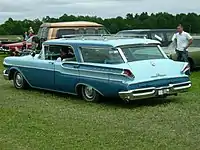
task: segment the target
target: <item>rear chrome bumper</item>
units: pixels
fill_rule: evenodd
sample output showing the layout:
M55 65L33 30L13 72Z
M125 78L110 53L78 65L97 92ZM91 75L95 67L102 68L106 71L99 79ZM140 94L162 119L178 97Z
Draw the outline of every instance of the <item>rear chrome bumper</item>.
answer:
M157 87L159 88L154 87L139 89L134 90L126 91L119 92L119 95L121 99L126 100L136 100L152 98L160 97L164 96L177 95L178 93L187 92L188 90L192 85L190 81L189 82L185 82L177 84L170 84L169 86L163 87Z
M3 76L5 80L9 80L9 76L7 72L6 71L5 69L3 72Z

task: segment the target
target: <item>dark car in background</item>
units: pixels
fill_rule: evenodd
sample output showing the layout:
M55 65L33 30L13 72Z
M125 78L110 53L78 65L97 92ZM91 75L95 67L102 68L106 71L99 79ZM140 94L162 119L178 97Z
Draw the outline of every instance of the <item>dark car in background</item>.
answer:
M196 68L200 68L200 36L192 36L193 38L193 42L191 46L189 47L188 54L188 59L190 66L191 70L194 70ZM174 60L177 60L177 56L175 50L175 45L173 42L169 47L163 48L164 52L168 55L168 57Z
M138 35L142 34L140 35L144 35L147 37L145 38L156 40L161 39L159 40L164 48L165 47L166 47L170 45L172 41L172 36L173 38L174 33L176 33L176 30L174 29L136 29L134 30L124 30L120 31L115 35L120 36L120 35L124 36L128 36L131 35L129 36L136 34Z

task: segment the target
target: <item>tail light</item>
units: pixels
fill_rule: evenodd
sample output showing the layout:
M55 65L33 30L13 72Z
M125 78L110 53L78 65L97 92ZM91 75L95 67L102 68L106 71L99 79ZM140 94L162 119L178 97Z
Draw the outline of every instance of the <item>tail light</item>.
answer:
M183 74L190 70L190 66L187 62L186 66L185 64L183 68L181 71L182 74L183 72Z
M129 77L134 78L135 77L132 72L128 69L124 69L122 73L123 75Z

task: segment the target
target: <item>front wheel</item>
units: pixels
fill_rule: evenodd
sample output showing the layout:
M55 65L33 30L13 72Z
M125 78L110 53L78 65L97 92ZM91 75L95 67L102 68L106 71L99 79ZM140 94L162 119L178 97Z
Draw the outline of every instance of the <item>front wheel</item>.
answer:
M89 86L82 86L81 93L84 100L88 102L98 102L100 99L100 95L96 90Z
M14 76L13 83L15 88L18 89L25 89L27 87L27 83L24 78L22 74L20 72L16 71L14 74Z

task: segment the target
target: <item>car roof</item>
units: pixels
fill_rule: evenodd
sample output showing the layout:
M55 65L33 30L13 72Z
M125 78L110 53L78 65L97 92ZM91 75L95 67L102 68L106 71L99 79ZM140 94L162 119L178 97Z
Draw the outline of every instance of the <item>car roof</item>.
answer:
M91 40L87 40L69 39L61 38L63 39L58 39L46 41L44 44L45 45L69 45L67 44L73 45L77 45L84 46L82 45L95 46L108 46L115 47L127 45L131 45L146 44L160 44L160 42L155 40L146 39L140 38L124 39L111 39L105 40L107 39Z
M118 33L129 32L156 32L169 31L176 31L176 29L134 29L132 30L123 30L118 32Z
M103 27L103 25L93 22L83 21L74 21L70 22L65 22L51 23L45 23L40 26L41 27Z

